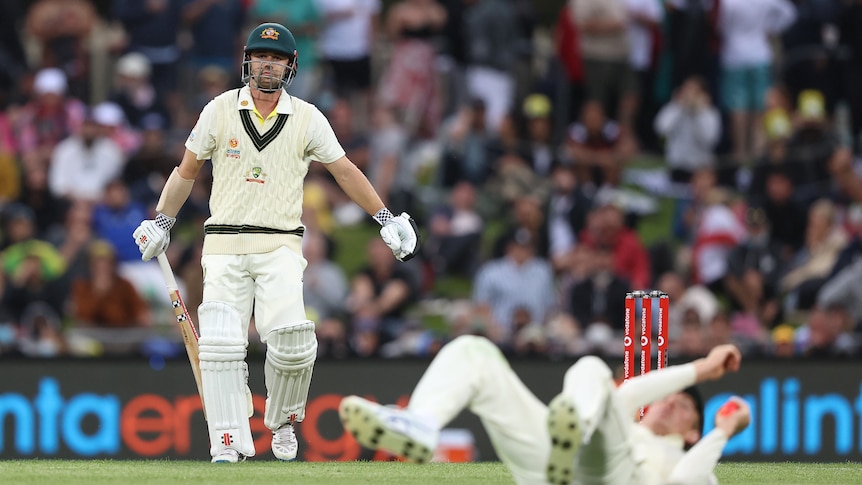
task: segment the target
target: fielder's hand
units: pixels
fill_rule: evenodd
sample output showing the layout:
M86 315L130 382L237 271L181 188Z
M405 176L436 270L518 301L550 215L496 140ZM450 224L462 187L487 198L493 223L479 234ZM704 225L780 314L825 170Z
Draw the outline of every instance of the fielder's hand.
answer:
M720 408L715 417L715 427L722 429L729 438L734 436L742 431L749 425L751 417L750 414L750 408L746 401L738 396L733 396Z
M380 234L385 243L389 246L396 258L400 261L407 261L413 258L418 252L420 248L420 244L417 227L413 219L406 212L402 212L399 216L393 217L386 222L380 230Z
M699 359L694 362L697 374L697 382L702 382L708 380L715 380L720 378L727 372L735 372L739 370L741 359L741 354L738 348L731 344L725 344L714 347L706 357Z
M132 234L142 254L142 260L147 261L165 251L169 244L170 240L170 230L173 226L176 220L163 214L159 213L155 220L144 220Z

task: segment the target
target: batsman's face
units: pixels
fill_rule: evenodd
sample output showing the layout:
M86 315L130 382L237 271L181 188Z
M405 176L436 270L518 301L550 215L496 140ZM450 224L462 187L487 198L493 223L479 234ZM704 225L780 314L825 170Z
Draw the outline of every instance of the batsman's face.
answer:
M681 435L686 443L692 444L700 438L700 430L698 430L699 416L693 399L687 394L680 392L671 395L662 400L651 403L642 423L649 428L657 435L661 436L668 435Z
M250 70L252 82L254 86L264 89L279 89L282 81L288 68L288 58L280 54L271 52L255 52L250 55Z

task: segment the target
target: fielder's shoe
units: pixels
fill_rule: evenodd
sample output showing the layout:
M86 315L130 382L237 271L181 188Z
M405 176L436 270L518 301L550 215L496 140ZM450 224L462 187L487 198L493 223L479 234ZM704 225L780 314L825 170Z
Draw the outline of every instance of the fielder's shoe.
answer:
M236 450L231 448L225 448L216 454L212 459L212 463L235 463L245 461L246 457L245 455L241 454Z
M349 396L340 401L339 414L344 426L363 446L373 449L381 449L415 463L427 463L432 458L438 442L439 430L426 420L410 411L393 407L382 406L357 396Z
M282 461L291 461L296 458L298 449L298 444L293 425L288 423L274 431L271 444L272 451L276 458Z
M551 450L546 472L548 482L554 485L567 485L571 483L574 477L575 460L583 439L581 421L572 399L564 394L560 394L549 403L548 429L551 440Z

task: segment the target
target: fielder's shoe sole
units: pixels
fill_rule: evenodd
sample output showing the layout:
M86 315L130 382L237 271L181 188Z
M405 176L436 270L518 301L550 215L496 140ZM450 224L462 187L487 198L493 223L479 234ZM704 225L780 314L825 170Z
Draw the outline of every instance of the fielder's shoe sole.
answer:
M416 419L409 415L406 411L385 407L357 396L349 396L340 401L339 412L343 425L356 439L360 444L370 449L383 450L415 463L426 463L430 461L435 450L436 443L430 443L407 431L416 426Z
M575 460L581 445L583 436L579 417L571 398L561 393L549 403L548 429L551 440L551 449L546 471L547 480L552 485L567 485L571 483L574 477Z

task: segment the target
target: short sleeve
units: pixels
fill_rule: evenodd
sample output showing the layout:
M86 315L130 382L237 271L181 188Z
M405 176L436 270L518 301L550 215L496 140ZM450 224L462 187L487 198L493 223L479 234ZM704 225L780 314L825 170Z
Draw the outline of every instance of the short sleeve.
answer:
M311 160L318 161L325 164L334 162L341 158L345 155L345 151L340 144L329 122L321 112L316 107L312 107L312 112L307 131L306 144L306 158Z
M186 140L185 147L190 151L196 154L198 160L203 160L210 159L216 148L216 142L217 122L215 100L211 100L203 109L200 114L196 124Z

